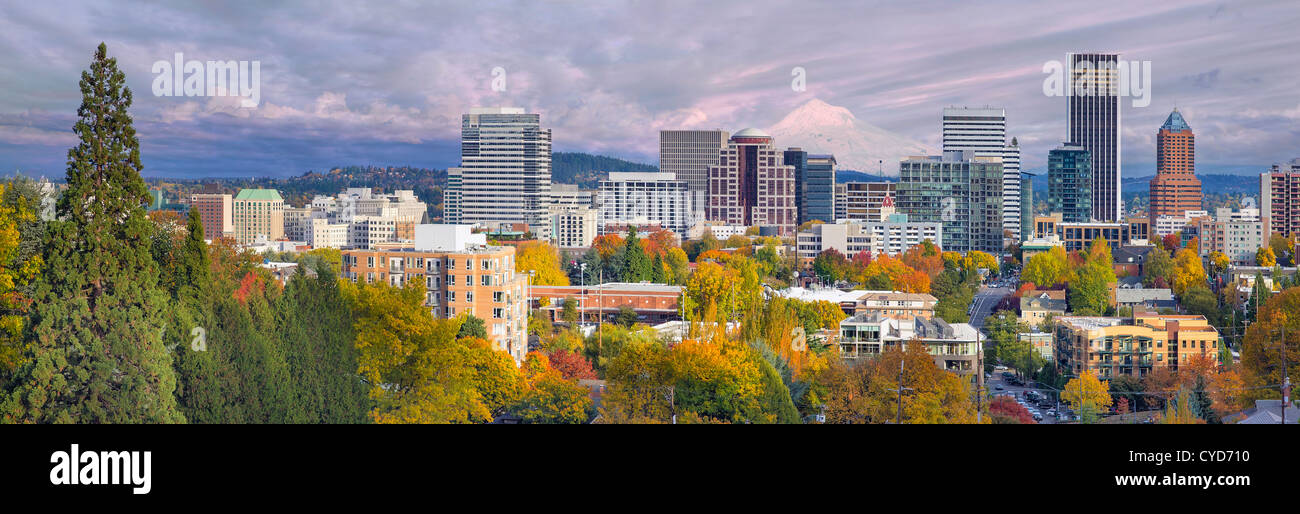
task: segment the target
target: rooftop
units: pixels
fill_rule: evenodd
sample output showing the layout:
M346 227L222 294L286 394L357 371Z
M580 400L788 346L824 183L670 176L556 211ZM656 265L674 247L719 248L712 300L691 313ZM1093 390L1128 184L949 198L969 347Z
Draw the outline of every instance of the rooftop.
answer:
M1179 111L1175 107L1159 130L1169 130L1175 132L1191 131L1190 127L1181 115Z
M277 190L271 189L241 189L235 199L238 200L251 200L262 201L266 200L283 201L283 199Z

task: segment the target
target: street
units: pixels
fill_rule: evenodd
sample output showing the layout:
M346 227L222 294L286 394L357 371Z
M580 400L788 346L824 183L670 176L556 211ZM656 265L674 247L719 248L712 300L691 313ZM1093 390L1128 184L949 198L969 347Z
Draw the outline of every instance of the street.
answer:
M1024 399L1024 392L1035 388L1023 386L1015 386L1004 381L1001 375L1002 370L995 370L988 382L989 391L995 396L1000 394L1011 393L1015 394L1017 399ZM1038 409L1042 414L1044 419L1037 422L1040 424L1055 424L1057 420L1055 417L1047 415L1046 409ZM1049 391L1040 389L1040 393L1046 394ZM1002 387L1001 391L997 387Z
M970 312L970 325L981 331L985 318L990 315L1001 299L1013 291L1008 287L981 287L975 295Z

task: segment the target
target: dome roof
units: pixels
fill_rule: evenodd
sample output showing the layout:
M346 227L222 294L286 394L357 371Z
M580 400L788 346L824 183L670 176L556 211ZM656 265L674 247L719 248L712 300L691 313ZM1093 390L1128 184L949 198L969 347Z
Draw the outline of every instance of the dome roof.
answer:
M745 128L736 133L731 137L757 137L770 138L771 136L767 133L761 130L754 128Z

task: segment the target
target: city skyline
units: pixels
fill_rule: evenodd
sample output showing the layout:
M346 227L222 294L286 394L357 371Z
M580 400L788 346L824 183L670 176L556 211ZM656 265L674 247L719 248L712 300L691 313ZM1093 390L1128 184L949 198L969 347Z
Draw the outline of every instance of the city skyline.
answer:
M458 164L458 118L474 107L512 106L538 113L555 132L555 151L583 151L656 164L658 129L766 129L812 99L848 109L863 121L937 149L942 141L936 126L944 107L992 105L1007 108L1007 135L1019 139L1025 170L1043 170L1048 151L1067 139L1065 99L1042 94L1043 63L1080 51L1118 52L1127 59L1153 62L1152 103L1144 108L1125 107L1122 140L1124 176L1154 175L1155 130L1175 106L1198 126L1198 162L1206 173L1225 165L1244 173L1294 158L1300 102L1291 87L1300 72L1284 60L1300 37L1288 28L1298 15L1283 2L1192 3L1152 6L1104 2L1081 14L1068 6L1020 9L1012 2L937 10L925 5L754 6L772 15L719 34L713 27L719 20L743 21L743 16L709 5L672 9L623 3L572 10L548 4L498 2L471 6L446 3L414 11L345 5L332 10L286 5L271 10L281 21L307 9L324 17L320 22L269 22L271 12L233 7L123 7L78 11L49 6L5 6L0 44L8 56L0 80L8 93L0 102L0 169L56 177L62 175L78 91L72 78L100 40L127 73L145 156L145 176L183 177L290 176L347 164L405 165L445 169ZM179 53L196 60L260 60L262 104L254 110L236 106L227 98L156 97L151 94L152 64ZM765 43L774 23L856 18L852 33L827 32ZM795 69L803 70L805 91L792 91ZM980 19L966 32L947 28L966 19ZM131 25L150 16L161 21L151 30ZM997 17L971 16L991 9L1005 11ZM496 78L503 78L505 92L492 90Z

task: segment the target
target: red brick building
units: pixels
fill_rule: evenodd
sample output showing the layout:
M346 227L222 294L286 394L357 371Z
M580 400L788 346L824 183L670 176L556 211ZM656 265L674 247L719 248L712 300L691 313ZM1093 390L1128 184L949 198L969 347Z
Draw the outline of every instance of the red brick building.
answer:
M1202 210L1202 195L1201 182L1194 174L1194 155L1195 151L1194 134L1176 108L1169 116L1158 132L1157 139L1157 174L1150 182L1150 201L1149 218L1154 221L1160 216L1182 217L1187 210Z

